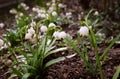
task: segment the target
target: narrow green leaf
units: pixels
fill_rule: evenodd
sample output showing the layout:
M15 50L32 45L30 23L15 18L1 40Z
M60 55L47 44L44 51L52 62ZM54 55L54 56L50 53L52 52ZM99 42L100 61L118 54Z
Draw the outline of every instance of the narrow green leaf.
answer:
M119 65L115 73L112 78L113 79L118 79L118 78L120 74L120 65Z
M118 36L117 34L117 37L113 39L109 46L105 49L103 53L100 57L100 60L103 60L108 52L109 50L120 37L120 33Z
M53 64L58 62L61 61L65 60L65 57L59 57L59 58L51 60L50 61L46 63L44 67L46 68Z
M21 71L16 69L17 68L12 68L13 72L14 73L21 78L22 76L22 75Z
M67 47L61 47L63 48L59 48L54 50L47 53L46 53L45 57L49 56L51 54L56 53L62 51L67 50Z
M28 79L30 75L30 73L27 73L23 75L22 79Z
M77 54L71 54L73 55L69 55L64 57L60 57L49 61L45 64L44 68L46 68L50 66L51 65L64 60L67 58L71 58L75 56Z

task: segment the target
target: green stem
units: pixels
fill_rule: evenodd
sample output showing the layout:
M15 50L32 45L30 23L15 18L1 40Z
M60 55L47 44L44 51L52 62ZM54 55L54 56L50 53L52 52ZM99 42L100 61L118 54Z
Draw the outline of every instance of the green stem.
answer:
M102 70L102 66L101 66L99 57L97 44L96 39L94 35L95 35L91 28L88 29L90 29L91 37L92 38L95 51L96 61L96 66L98 66L100 73L100 75L101 79L104 79L103 71Z

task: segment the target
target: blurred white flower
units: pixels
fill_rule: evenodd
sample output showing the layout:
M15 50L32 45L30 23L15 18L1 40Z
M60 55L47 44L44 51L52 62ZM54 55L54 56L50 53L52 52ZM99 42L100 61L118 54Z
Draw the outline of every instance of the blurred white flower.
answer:
M28 10L30 8L27 6L23 8L26 10Z
M32 27L36 26L36 22L32 21L30 24L31 28Z
M24 3L19 4L23 7L24 7L28 6Z
M47 6L51 6L50 5L49 1L48 3L46 3Z
M39 13L38 16L38 17L42 18L46 18L46 15L42 13L43 14Z
M60 31L59 33L59 31L55 31L53 34L53 37L57 38L58 40L59 38Z
M0 28L2 28L6 25L4 23L0 23Z
M54 7L49 7L48 12L49 13L51 13L54 9Z
M9 12L12 14L16 14L17 12L17 10L15 9L11 9Z
M66 16L68 19L72 18L72 13L71 12L67 12L66 15Z
M28 33L35 34L35 31L32 26L29 30L28 28Z
M31 39L32 38L32 34L31 33L27 33L25 36L26 41L27 39Z
M94 13L95 16L99 15L99 13L100 12L96 11Z
M29 8L25 3L21 3L18 7L19 8L23 7L25 9L23 10L28 10Z
M89 31L88 27L84 26L80 28L78 32L81 36L88 36L89 32Z
M57 0L52 0L53 3L57 2L55 1Z
M23 16L25 14L21 13L20 12L19 16Z
M32 11L37 12L39 9L35 7L34 8L33 6Z
M55 37L57 39L62 39L63 37L63 39L68 35L63 31L61 32L57 31L53 33L53 37Z
M51 23L47 26L52 27L54 27L57 26L53 23Z
M40 29L41 31L42 32L46 32L47 31L47 27L43 25L43 27L42 25Z
M3 46L4 42L1 38L0 41L0 47Z
M58 7L63 8L66 6L61 3L60 4L59 2Z
M62 37L64 39L67 35L63 30L62 32L60 32L59 36L60 40Z
M52 16L57 16L57 12L53 11L52 14Z

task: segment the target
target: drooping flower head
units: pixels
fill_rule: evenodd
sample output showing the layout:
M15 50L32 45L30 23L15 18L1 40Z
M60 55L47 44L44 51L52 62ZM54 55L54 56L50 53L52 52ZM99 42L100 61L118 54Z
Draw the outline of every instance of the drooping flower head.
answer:
M78 32L81 36L88 36L89 32L89 31L88 27L84 26L80 28Z

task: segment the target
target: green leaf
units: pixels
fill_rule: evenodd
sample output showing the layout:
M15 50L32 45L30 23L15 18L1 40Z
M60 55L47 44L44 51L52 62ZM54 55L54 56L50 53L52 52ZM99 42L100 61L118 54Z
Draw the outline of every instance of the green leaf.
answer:
M109 46L105 49L103 53L100 57L100 61L101 60L105 59L105 57L109 50L120 37L120 33L118 36L117 34L117 37L113 39Z
M51 54L56 53L62 51L67 50L67 47L61 47L63 48L59 48L54 50L47 53L46 53L45 57L49 56Z
M23 75L22 79L28 79L28 78L30 75L30 73L27 73Z
M112 78L113 79L118 79L120 72L120 65L119 65L115 73Z
M73 55L69 55L64 57L60 57L49 61L45 64L44 68L46 68L50 66L51 65L64 60L67 58L71 58L75 56L77 54L71 54Z
M21 78L22 76L22 75L21 71L16 69L17 68L12 68L13 72L14 73Z

